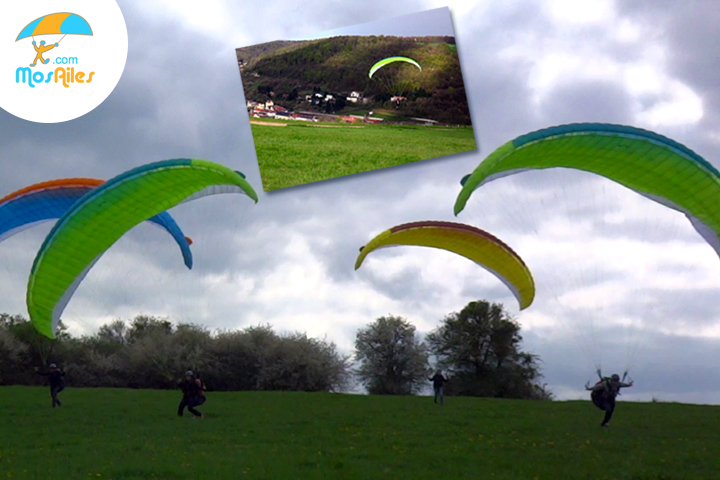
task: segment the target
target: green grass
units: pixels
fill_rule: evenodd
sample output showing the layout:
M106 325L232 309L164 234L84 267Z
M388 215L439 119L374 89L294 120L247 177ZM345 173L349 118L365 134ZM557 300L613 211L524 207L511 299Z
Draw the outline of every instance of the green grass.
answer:
M602 413L587 402L540 402L461 398L448 398L445 407L439 407L426 397L381 397L279 392L209 393L209 401L201 408L207 419L178 418L175 414L178 392L71 388L60 394L65 406L51 410L47 389L27 387L0 387L0 478L5 479L339 479L526 479L551 480L578 479L647 480L718 479L720 470L720 407L656 403L648 404L619 403L611 429L599 428Z
M379 169L476 149L476 145L471 127L447 128L418 126L346 124L334 123L332 128L301 124L289 120L287 128L251 124L264 190L267 191ZM359 126L363 128L347 128Z

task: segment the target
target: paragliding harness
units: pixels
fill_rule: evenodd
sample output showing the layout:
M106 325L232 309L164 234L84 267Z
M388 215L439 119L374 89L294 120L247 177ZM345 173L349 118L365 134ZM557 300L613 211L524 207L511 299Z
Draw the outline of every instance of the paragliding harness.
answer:
M606 388L598 390L593 390L591 393L591 399L594 405L598 408L604 411L606 408L607 392ZM606 378L597 382L594 386L597 386L606 381Z
M182 382L181 385L183 392L183 398L187 405L191 407L195 407L203 405L207 399L205 395L206 386L205 385L200 378L195 377L190 383L186 382Z
M197 407L201 406L206 402L207 398L204 392L206 388L204 384L197 378L196 383L198 389L196 395L191 401L193 405L193 407Z
M593 390L591 393L591 399L594 405L598 408L604 411L606 410L609 392L608 391L607 384L611 381L611 377L603 377L601 372L598 368L597 373L600 379L595 385L596 386L605 383L605 388L598 390ZM625 371L621 380L623 383L628 376L628 371ZM621 395L619 389L617 395Z
M197 388L196 396L205 398L205 393L204 393L207 388L203 382L198 378L195 379L195 384Z
M205 403L207 399L205 395L206 386L199 378L195 378L193 382L195 389L194 394L190 397L190 401L193 407L201 406Z

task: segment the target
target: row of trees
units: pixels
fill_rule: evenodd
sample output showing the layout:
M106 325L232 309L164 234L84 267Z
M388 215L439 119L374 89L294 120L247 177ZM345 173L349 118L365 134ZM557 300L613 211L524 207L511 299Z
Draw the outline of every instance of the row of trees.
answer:
M174 325L166 319L138 316L130 324L118 320L102 327L93 335L74 338L61 326L57 341L51 341L38 334L27 320L20 316L0 315L0 385L38 383L31 367L51 362L59 363L66 369L71 385L84 387L174 388L178 376L188 369L198 372L212 390L267 390L348 391L357 379L372 394L410 395L420 392L427 384L432 367L444 369L452 378L447 387L447 394L512 398L547 399L551 395L537 382L540 377L537 356L521 351L520 326L497 304L481 301L470 303L461 312L448 315L436 329L423 339L406 319L394 316L381 317L357 332L354 358L339 353L335 344L324 339L314 339L300 333L279 335L269 326L256 326L237 331L210 332L203 327L187 324Z
M174 325L166 319L140 316L128 324L120 320L101 327L95 335L74 338L61 329L57 341L50 341L37 333L29 322L18 316L0 315L0 384L32 384L37 382L31 366L53 362L63 365L71 385L85 387L174 388L179 375L189 369L198 372L213 390L274 390L341 391L347 389L351 371L350 357L339 353L334 343L307 337L299 333L279 335L268 326L257 326L238 331L223 331L212 334L203 327L187 324Z
M444 369L451 379L446 388L446 393L454 395L534 399L551 399L551 394L538 381L541 377L538 356L520 350L522 340L519 324L510 317L501 305L480 301L470 303L461 312L448 315L435 330L422 340L412 325L403 318L392 316L382 317L358 332L356 342L356 356L360 363L358 375L370 394L414 394L427 386L431 356L437 368Z

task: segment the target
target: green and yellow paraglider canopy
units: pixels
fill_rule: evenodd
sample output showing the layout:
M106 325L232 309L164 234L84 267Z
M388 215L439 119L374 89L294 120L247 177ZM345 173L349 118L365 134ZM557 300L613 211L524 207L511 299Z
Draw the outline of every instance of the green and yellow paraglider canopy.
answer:
M531 170L561 168L581 170L605 177L671 209L684 213L695 229L720 256L720 172L711 164L687 147L659 134L630 126L594 123L583 123L556 126L523 135L499 147L461 181L463 187L458 196L454 208L456 216L462 211L475 190L492 181Z
M92 29L87 21L82 17L75 13L57 13L46 15L35 20L26 26L20 33L16 39L16 42L22 39L35 36L46 35L84 35L93 36Z
M374 64L370 69L368 74L371 79L375 73L383 67L389 64L397 62L404 62L409 63L417 67L422 72L422 66L414 60L410 58L402 56L393 56L381 60Z

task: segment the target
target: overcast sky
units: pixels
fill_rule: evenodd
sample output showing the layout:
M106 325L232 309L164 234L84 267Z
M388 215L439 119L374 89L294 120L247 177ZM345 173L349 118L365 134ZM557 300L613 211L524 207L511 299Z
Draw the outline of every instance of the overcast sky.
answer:
M0 112L0 195L47 179L77 176L109 178L129 168L165 158L196 157L214 160L245 172L261 197L257 206L242 196L220 196L182 205L171 212L194 243L195 268L187 272L175 246L159 229L143 226L122 239L94 268L67 308L65 318L73 334L92 333L102 322L139 313L166 314L175 320L200 322L212 329L244 327L268 322L281 331L303 331L335 341L342 350L350 353L357 328L388 312L406 317L424 334L433 329L445 315L481 298L504 303L523 326L524 348L540 355L547 385L561 398L580 398L600 356L606 374L630 366L636 384L621 399L659 399L720 404L720 301L720 261L684 218L616 185L577 172L532 172L492 183L475 194L458 220L485 228L511 245L528 263L539 287L535 304L521 314L507 288L472 263L443 252L413 248L377 251L357 273L352 269L359 247L380 231L398 223L429 219L450 220L460 180L496 147L521 134L551 125L585 121L619 123L651 129L685 144L720 167L720 55L720 13L711 2L631 1L525 1L483 2L388 1L240 2L209 0L202 3L173 0L145 2L127 0L121 3L128 29L129 51L124 76L106 102L80 119L56 125L34 124ZM268 193L263 192L234 49L278 39L309 38L321 32L447 6L452 17L479 151ZM41 226L0 244L0 311L25 314L25 287L32 260L50 226Z
M406 36L455 36L448 6L409 14L398 17L393 15L389 18L381 16L376 21L358 24L302 36L296 40L307 40L344 35L379 35Z

